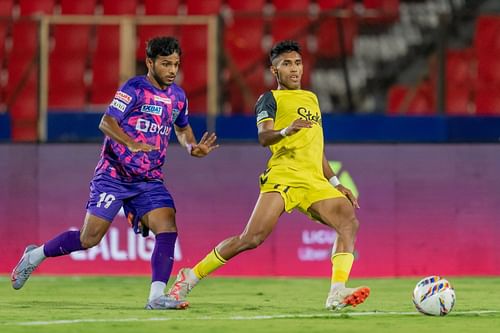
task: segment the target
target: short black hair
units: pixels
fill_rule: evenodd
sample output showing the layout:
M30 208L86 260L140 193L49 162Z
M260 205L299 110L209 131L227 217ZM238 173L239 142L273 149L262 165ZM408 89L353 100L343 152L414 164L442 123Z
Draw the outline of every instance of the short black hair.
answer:
M269 53L271 64L275 58L284 53L292 52L294 51L300 54L301 54L301 50L300 46L297 41L291 40L284 40L274 45L270 51L270 55Z
M182 52L180 45L177 39L173 37L165 36L158 36L160 37L155 37L149 40L147 44L146 50L146 54L148 58L154 59L158 56L168 56L174 53L176 53L180 56Z

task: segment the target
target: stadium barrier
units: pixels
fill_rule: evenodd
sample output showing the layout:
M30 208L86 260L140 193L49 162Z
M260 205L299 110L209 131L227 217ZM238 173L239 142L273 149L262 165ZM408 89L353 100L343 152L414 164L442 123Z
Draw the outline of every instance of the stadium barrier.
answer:
M326 151L342 182L358 192L361 209L357 212L361 225L356 247L356 263L352 271L354 277L448 275L500 275L500 177L500 147L496 145L372 145L326 145ZM80 227L84 217L89 183L101 148L96 144L53 144L49 145L0 145L0 213L2 227L0 231L0 273L10 272L27 244L40 243L67 229ZM179 234L174 272L181 267L193 265L221 240L243 230L258 195L258 176L265 168L268 151L256 145L222 145L213 155L201 160L191 158L176 144L169 148L165 171L167 184L176 202ZM274 232L260 248L243 254L221 269L217 274L236 276L330 276L330 253L335 236L334 232L298 213L283 215ZM123 216L118 216L101 245L87 251L46 261L36 272L43 274L97 274L148 275L150 271L149 257L153 246L153 239L133 235Z

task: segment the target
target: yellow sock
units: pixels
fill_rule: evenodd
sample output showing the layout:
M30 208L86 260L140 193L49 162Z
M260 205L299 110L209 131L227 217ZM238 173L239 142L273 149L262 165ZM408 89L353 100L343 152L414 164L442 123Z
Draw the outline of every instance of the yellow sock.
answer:
M228 261L223 259L215 248L206 257L195 265L192 270L198 279L202 279L223 265Z
M347 282L353 264L354 258L353 253L336 253L331 257L332 263L332 278L331 280L332 284L337 283L343 283Z

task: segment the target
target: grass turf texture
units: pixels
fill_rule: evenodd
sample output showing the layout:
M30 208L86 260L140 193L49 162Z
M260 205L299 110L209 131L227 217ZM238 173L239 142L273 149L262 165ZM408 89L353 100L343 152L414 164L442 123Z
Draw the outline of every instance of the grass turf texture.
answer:
M323 307L329 285L329 279L264 278L208 278L195 288L189 298L191 308L184 311L149 311L143 310L149 290L149 279L145 277L56 277L38 276L34 274L21 291L12 290L7 276L0 277L0 332L94 332L253 332L347 332L440 332L499 332L500 324L500 278L448 278L456 290L457 302L451 314L445 317L429 317L417 313L411 302L411 293L418 278L408 279L381 279L351 280L348 286L369 285L372 291L367 301L355 309L350 308L339 313L327 312Z

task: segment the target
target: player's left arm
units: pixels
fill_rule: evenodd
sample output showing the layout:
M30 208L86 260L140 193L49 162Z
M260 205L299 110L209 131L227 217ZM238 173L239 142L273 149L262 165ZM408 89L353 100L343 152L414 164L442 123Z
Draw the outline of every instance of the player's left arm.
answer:
M213 150L219 147L219 145L215 143L217 138L215 133L211 133L205 132L199 142L197 144L194 134L190 125L188 124L187 126L181 127L174 125L175 132L178 140L181 145L187 149L191 156L198 157L203 157L209 154Z
M324 153L323 155L323 159L322 163L323 171L324 175L335 188L345 195L352 204L355 207L359 209L360 207L356 198L350 189L347 188L342 185L338 179L335 173L330 166L330 165Z

